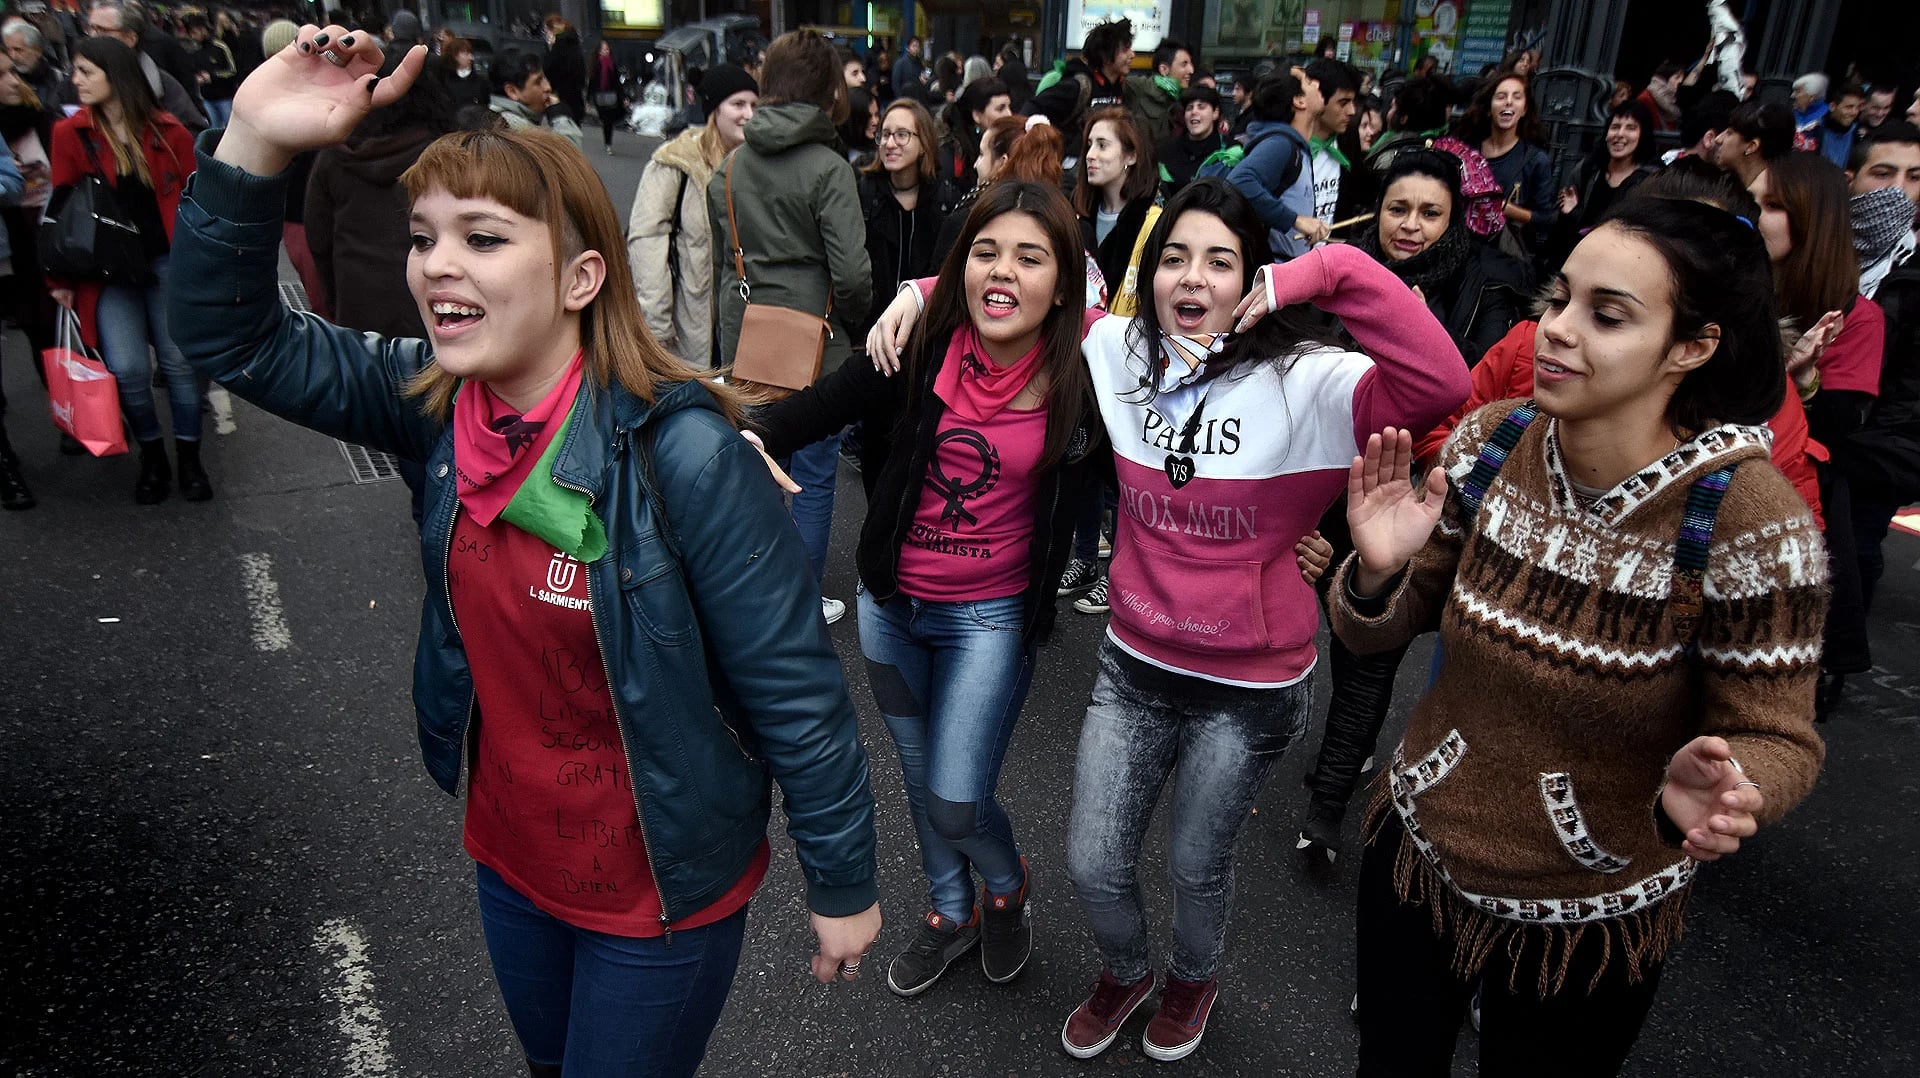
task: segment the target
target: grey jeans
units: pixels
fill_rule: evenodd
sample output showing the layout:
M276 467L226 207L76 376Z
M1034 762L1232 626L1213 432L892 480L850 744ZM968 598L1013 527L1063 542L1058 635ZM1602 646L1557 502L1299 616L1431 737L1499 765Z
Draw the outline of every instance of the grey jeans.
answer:
M1109 640L1101 646L1098 675L1080 737L1068 840L1069 872L1110 974L1127 983L1150 973L1149 941L1137 872L1142 843L1164 783L1172 776L1169 870L1174 891L1173 944L1167 970L1175 978L1199 982L1214 977L1222 954L1234 889L1233 845L1273 765L1306 726L1312 699L1308 680L1280 689L1239 688L1167 671L1129 656Z

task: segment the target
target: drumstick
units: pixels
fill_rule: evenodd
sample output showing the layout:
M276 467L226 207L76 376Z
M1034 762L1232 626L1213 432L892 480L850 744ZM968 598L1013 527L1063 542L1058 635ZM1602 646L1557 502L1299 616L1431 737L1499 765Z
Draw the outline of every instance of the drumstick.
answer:
M1376 217L1376 213L1370 212L1365 214L1355 216L1332 224L1327 227L1329 232L1337 231L1349 226L1366 222L1372 220ZM1298 239L1305 239L1304 234L1294 230L1292 237Z

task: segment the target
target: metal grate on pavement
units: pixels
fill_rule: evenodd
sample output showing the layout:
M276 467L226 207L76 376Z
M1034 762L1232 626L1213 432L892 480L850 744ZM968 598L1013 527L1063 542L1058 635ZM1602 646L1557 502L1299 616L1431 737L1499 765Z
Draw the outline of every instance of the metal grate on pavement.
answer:
M396 460L392 455L343 441L336 441L340 451L348 466L352 481L358 486L399 479ZM311 309L302 285L296 280L279 282L279 289L283 300L291 310L309 313Z
M337 443L348 465L352 480L357 485L366 485L400 478L395 457L384 452L371 450L359 445L342 441Z

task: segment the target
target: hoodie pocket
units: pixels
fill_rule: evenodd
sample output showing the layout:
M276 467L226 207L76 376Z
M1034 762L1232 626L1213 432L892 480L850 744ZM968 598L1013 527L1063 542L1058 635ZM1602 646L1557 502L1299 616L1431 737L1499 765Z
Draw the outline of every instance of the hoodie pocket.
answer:
M1565 773L1540 773L1539 786L1549 821L1562 848L1576 863L1593 871L1605 874L1617 873L1629 866L1630 860L1610 853L1597 842L1576 799L1570 774Z
M1134 545L1112 574L1110 599L1113 620L1141 637L1188 651L1257 652L1270 646L1264 608L1261 562L1190 558L1141 543Z

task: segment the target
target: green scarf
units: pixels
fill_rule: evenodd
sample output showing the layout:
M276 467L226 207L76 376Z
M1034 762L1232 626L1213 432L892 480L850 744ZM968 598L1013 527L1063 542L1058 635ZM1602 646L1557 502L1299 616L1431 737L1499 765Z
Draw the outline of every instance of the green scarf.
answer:
M1350 161L1335 142L1334 138L1320 138L1316 137L1309 139L1310 154L1317 154L1324 150L1330 158L1336 162L1344 169L1351 171L1352 166Z
M553 465L577 415L586 402L587 394L584 389L564 422L502 512L501 517L514 526L539 537L582 563L590 563L603 557L609 547L604 526L592 507L591 500L586 493L561 484L552 474Z

